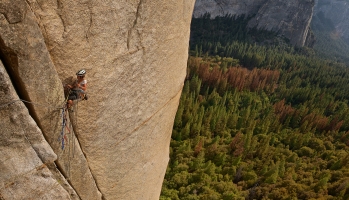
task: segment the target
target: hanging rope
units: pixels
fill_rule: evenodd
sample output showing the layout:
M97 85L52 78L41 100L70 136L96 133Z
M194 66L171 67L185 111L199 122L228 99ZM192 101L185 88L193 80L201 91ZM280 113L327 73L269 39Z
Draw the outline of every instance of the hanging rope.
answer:
M66 128L66 122L67 120L65 114L65 107L57 107L47 104L36 103L28 101L22 99L19 99L11 101L7 103L5 103L0 105L0 109L8 106L15 103L20 102L28 103L30 104L44 106L48 108L61 109L62 109L62 115L61 113L62 121L62 129L61 134L59 139L61 143L61 149L64 150L65 144L65 140L67 140L67 139L64 133L64 128Z
M76 103L76 111L75 116L76 122L75 126L76 124L76 133L78 136L78 104L79 100L77 100Z
M74 135L77 139L78 123L78 102L81 100L87 100L87 95L78 98L74 104L74 112L72 116L73 120L73 124L71 121L72 119L68 120L67 115L68 111L67 104L70 93L73 91L69 89L66 94L66 96L60 107L54 106L49 104L33 102L21 99L20 98L15 100L10 101L6 103L0 104L0 110L18 102L21 102L31 104L35 106L46 107L50 113L52 110L61 110L61 121L62 125L61 132L58 138L61 147L60 147L62 151L57 155L60 159L64 153L65 154L65 150L68 145L68 153L67 178L71 180L71 158L75 158L75 140ZM26 135L24 135L27 141L30 143Z
M19 101L23 101L20 99L12 101L11 102L5 103L1 105L0 104L0 108L2 108L14 103L18 102Z
M75 156L75 141L72 141L72 147L73 155L73 159ZM72 123L70 123L71 128L73 129ZM72 139L73 138L73 134L71 134ZM74 131L74 133L75 133L75 132Z
M62 110L61 114L62 126L61 132L59 137L58 139L61 145L61 149L62 151L59 155L58 157L61 157L67 145L68 145L69 148L68 153L68 166L67 173L69 177L68 178L72 177L71 176L71 169L70 171L71 165L71 158L76 156L75 155L75 149L74 134L76 138L77 137L78 127L78 102L82 100L86 100L88 99L84 97L77 99L73 106L74 106L74 112L72 116L73 118L73 122L72 124L70 119L68 122L67 115L67 110L68 112L67 103L69 95L71 92L71 90L69 90L67 96L62 104L61 105L63 106L59 107L53 106L49 104L37 103L21 99L17 99L0 105L0 109L2 109L15 103L20 102L28 103L34 105L48 107L46 108L57 110ZM67 137L66 133L69 133L68 137ZM29 141L27 138L26 139Z
M61 145L61 149L64 150L65 144L65 137L64 130L66 126L66 121L65 110L63 107L62 112L62 116L61 114L62 118L62 130L60 135Z
M36 105L44 106L45 107L57 109L61 109L65 107L61 106L63 107L56 107L49 104L45 104L37 103L32 102L21 99L16 99L18 100L9 101L11 102L5 103L0 105L0 109L4 107L8 106L17 102L22 102L31 104Z
M73 141L72 133L71 132L69 128L67 127L70 125L66 125L66 127L69 132L67 133L69 133L68 148L69 146L68 150L69 148L68 155L68 171L69 177L68 177L70 180L71 176L71 169L70 171L71 167L71 160L70 162L71 155L70 157L71 153L71 144Z
M78 129L78 102L81 100L85 100L81 98L81 99L74 100L72 112L72 117L70 120L70 124L68 124L68 121L65 125L67 130L69 131L70 135L68 141L69 150L68 151L68 166L67 173L69 177L67 178L71 179L71 159L75 157L75 144L74 135L77 139ZM67 110L69 109L67 108L66 108ZM72 122L73 120L73 124ZM70 130L69 128L70 126ZM74 131L71 131L72 130Z

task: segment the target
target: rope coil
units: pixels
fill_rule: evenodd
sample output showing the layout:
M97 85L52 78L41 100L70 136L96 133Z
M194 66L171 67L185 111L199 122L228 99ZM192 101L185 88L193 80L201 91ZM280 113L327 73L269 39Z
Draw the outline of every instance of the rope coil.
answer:
M65 151L67 144L69 148L68 153L68 167L67 171L68 179L70 179L71 175L71 169L70 171L71 165L71 158L75 157L75 148L74 135L77 139L78 123L77 125L78 109L78 102L81 100L87 100L87 98L83 98L77 99L73 106L74 106L74 112L72 116L74 119L73 118L73 123L71 123L71 118L68 122L67 115L68 110L67 105L67 103L69 95L71 92L71 90L69 90L67 95L63 103L61 105L63 106L59 107L53 106L49 104L38 103L25 100L18 98L20 99L13 100L6 103L0 104L0 110L18 102L28 103L34 105L47 107L48 109L61 110L62 127L61 132L58 138L59 143L60 142L61 146L61 150L62 150L58 157L61 157L62 155ZM30 142L26 136L24 137L28 140L29 144ZM71 134L67 136L66 133L67 133Z

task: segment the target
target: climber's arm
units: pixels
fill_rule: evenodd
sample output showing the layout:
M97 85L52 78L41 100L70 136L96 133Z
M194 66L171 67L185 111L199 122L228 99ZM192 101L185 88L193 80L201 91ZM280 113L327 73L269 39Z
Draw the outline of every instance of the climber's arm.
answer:
M84 83L86 84L82 84L81 86L78 86L79 88L85 91L86 91L87 87L87 83Z

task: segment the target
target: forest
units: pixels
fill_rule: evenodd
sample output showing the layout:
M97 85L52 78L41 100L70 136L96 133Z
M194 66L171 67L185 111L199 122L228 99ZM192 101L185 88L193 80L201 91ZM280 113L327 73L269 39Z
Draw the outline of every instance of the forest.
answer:
M247 17L224 16L211 19L209 15L205 15L201 18L193 19L191 28L190 53L188 60L187 75L174 124L170 148L170 159L163 184L160 200L208 200L221 199L225 200L238 199L349 199L349 103L349 67L344 63L320 58L312 48L296 48L289 45L287 39L277 37L277 33L253 30L246 30Z

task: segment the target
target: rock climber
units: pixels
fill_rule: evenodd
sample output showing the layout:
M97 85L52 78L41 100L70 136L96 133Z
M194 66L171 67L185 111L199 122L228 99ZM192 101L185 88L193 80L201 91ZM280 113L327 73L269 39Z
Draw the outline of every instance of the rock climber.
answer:
M86 93L87 85L87 80L83 78L85 78L86 71L83 68L76 73L77 77L77 78L71 85L67 84L66 87L70 89L70 92L68 93L67 108L70 109L73 104L73 100L86 99L87 99Z

